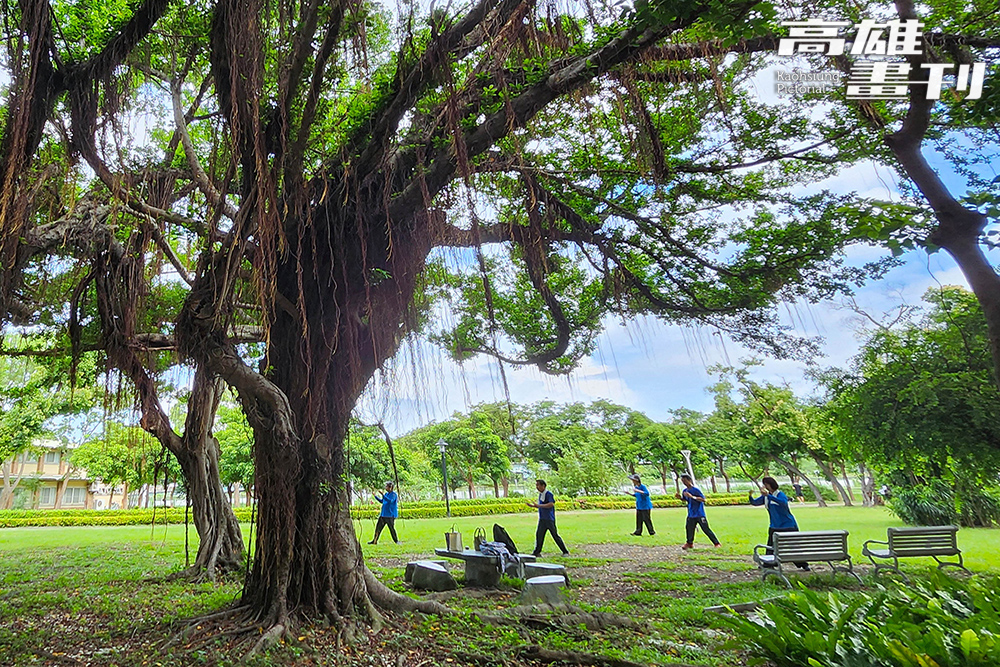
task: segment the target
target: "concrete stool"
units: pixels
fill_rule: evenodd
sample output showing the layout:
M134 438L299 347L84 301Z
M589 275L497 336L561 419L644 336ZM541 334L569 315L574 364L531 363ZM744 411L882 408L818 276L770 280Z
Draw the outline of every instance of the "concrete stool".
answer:
M530 578L526 582L521 597L521 605L532 605L542 603L555 605L566 602L566 597L562 590L566 579L561 575L548 575Z
M415 561L411 582L414 588L439 592L457 589L457 583L451 575L443 565L430 561Z
M569 585L569 580L564 566L559 564L547 563L536 563L526 563L524 566L524 579L530 579L536 577L555 575L563 577L566 585Z
M404 575L404 583L412 583L412 576L417 564L422 562L427 563L425 562L435 563L444 567L447 565L445 560L428 559L428 560L413 561L406 564Z

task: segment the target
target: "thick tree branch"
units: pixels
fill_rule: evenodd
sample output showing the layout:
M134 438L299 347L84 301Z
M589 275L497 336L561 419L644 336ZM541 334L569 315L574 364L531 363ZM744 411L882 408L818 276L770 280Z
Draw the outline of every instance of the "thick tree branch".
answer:
M638 57L666 35L689 24L693 19L675 21L667 25L645 30L628 29L604 46L587 55L573 59L542 81L513 98L500 110L492 114L476 128L466 133L463 138L464 150L469 158L480 154L516 129L522 127L552 101L577 89L621 64ZM435 154L430 163L390 204L389 217L394 220L409 220L413 212L427 206L426 196L434 197L452 179L458 164L458 148L454 143ZM408 160L405 154L396 159Z
M213 206L221 207L223 213L231 220L235 220L238 213L237 209L229 202L225 198L214 185L202 167L196 149L189 133L181 99L181 81L177 80L171 84L171 95L175 125L177 132L194 179L201 191Z
M361 152L360 158L352 163L352 169L359 173L368 173L380 162L389 149L392 136L400 121L421 94L441 77L455 51L463 42L486 18L488 13L498 5L497 14L502 20L507 20L511 11L523 0L480 0L477 4L458 22L431 42L420 58L406 74L401 69L396 78L395 94L382 111L357 131L348 146L347 154L351 155L362 145L366 146Z

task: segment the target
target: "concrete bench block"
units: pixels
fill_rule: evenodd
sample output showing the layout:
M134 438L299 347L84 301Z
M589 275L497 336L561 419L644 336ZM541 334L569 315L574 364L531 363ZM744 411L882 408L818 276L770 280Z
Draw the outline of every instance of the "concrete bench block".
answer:
M465 585L470 587L487 588L492 588L497 586L500 580L501 574L494 558L483 558L474 558L466 560L465 567Z
M564 566L559 564L545 563L526 563L524 566L524 579L530 579L535 577L548 576L552 575L554 576L562 576L567 586L570 583Z
M412 578L415 567L418 563L425 562L435 563L445 568L447 561L443 560L430 559L426 560L414 561L407 563L404 574L404 583L412 583Z
M430 561L416 561L414 565L411 580L413 588L438 592L457 589L457 583L444 566L438 563Z
M525 605L546 604L558 604L566 602L566 597L562 590L566 578L562 575L546 575L529 578L526 582L521 597L521 604Z

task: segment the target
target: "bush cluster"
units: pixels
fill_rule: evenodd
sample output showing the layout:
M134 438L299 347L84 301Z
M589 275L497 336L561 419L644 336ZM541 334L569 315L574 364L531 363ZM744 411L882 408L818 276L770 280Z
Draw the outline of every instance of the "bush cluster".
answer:
M889 503L890 509L904 522L913 525L944 525L959 524L966 527L987 527L1000 522L1000 492L995 489L985 489L972 485L963 485L957 489L942 480L931 480L928 484L896 489Z
M114 510L0 510L0 527L39 526L125 525L146 525L155 524L182 524L185 519L185 508L158 508L154 511L150 509ZM484 498L469 500L457 500L450 503L452 517L486 516L519 513L530 513L537 511L527 505L525 498ZM627 509L635 507L632 496L591 496L576 498L556 496L557 511ZM404 519L439 518L447 516L445 501L423 501L412 503L400 502L400 517ZM738 505L746 502L745 494L709 494L706 499L708 505ZM380 506L376 504L351 506L351 514L353 519L374 519L379 515ZM653 507L681 507L685 502L669 496L653 496ZM233 510L239 522L250 522L252 511L251 507L237 507Z
M984 667L1000 664L1000 577L954 580L938 572L932 572L930 578L886 587L873 594L832 591L820 593L802 587L785 598L762 606L756 621L737 616L719 618L722 623L732 628L749 646L751 654L767 659L777 667L852 667L869 666L890 667Z

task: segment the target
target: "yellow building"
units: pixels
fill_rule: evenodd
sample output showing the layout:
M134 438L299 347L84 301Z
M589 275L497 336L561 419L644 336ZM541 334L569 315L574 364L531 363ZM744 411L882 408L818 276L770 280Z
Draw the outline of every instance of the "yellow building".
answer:
M111 489L97 480L91 479L85 470L71 466L69 458L70 446L54 440L34 442L33 452L26 452L2 464L2 487L0 491L0 509L20 508L29 509L108 509L111 505Z

